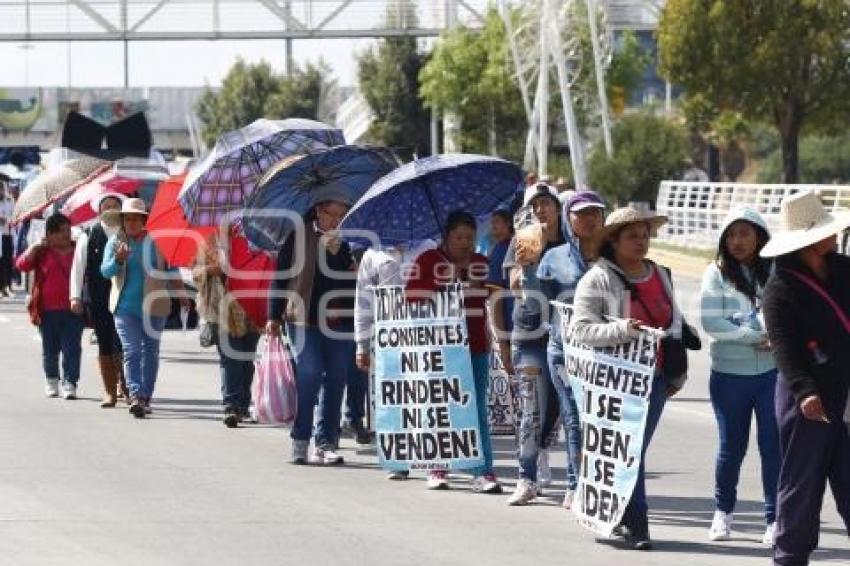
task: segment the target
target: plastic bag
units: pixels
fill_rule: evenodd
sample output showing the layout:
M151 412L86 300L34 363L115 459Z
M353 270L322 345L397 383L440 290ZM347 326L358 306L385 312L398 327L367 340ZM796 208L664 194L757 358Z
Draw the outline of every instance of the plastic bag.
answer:
M284 346L280 336L269 336L266 340L260 359L256 363L256 375L253 390L253 402L257 423L268 424L290 425L295 421L297 405L297 395L294 371L289 354Z

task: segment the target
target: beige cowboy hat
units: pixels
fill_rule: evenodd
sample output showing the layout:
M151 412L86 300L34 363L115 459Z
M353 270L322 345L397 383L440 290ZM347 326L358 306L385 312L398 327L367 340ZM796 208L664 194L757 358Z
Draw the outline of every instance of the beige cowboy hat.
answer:
M150 215L143 200L138 198L129 198L123 201L121 211L121 215L133 214L137 214L146 216Z
M819 195L811 191L805 191L793 195L783 200L781 206L780 230L775 233L761 251L761 257L774 257L787 254L801 249L837 234L850 227L850 212L844 210L831 213L826 209L820 199Z
M605 225L598 235L597 239L601 242L608 241L615 232L622 227L628 224L643 222L649 224L650 237L655 237L659 228L668 221L667 217L648 212L644 212L632 207L624 207L615 210L609 214L605 221Z

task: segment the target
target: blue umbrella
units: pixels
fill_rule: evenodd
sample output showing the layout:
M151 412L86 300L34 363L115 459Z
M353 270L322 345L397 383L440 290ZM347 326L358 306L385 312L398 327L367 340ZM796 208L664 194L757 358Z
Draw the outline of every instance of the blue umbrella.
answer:
M384 245L413 245L424 240L443 238L446 219L453 210L464 210L479 219L510 203L523 179L523 171L515 164L495 157L461 154L448 154L428 157L403 165L373 185L360 201L350 210L340 226L341 231L369 231ZM353 235L349 239L355 243L369 245L368 239Z
M348 146L338 146L331 148L318 150L306 155L288 157L269 169L246 202L241 221L244 234L250 243L256 247L269 251L278 249L295 226L293 219L288 213L304 216L318 203L332 200L352 205L379 179L394 169L399 163L392 153L383 148Z

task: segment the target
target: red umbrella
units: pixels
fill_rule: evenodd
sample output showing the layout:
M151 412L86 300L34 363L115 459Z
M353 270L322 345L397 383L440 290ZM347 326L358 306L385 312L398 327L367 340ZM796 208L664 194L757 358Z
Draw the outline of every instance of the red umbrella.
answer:
M252 250L247 241L235 228L231 231L230 246L230 267L228 275L226 288L236 299L257 328L262 329L268 319L267 315L268 291L272 276L276 268L276 262L274 258L265 252Z
M171 177L159 185L149 216L147 224L147 229L163 257L169 265L176 267L188 267L193 264L197 255L199 244L205 240L216 231L217 227L199 227L191 225L186 218L177 197L181 189L186 174Z
M84 223L97 217L96 212L92 209L91 204L94 199L106 193L114 193L129 195L136 192L143 184L142 180L128 178L116 175L113 170L108 170L84 185L78 187L65 203L61 212L68 217L75 226Z

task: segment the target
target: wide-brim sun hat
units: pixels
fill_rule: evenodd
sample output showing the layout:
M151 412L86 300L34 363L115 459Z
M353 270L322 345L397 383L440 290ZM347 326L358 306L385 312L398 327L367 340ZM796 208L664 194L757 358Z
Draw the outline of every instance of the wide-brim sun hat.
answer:
M626 225L636 223L646 223L649 227L650 237L655 237L659 228L665 224L669 219L665 216L656 214L649 212L643 212L632 207L623 207L615 210L609 214L605 221L604 226L598 235L598 240L602 242L608 241L614 233Z
M121 215L136 214L147 216L150 215L143 200L138 198L129 198L123 201L121 211Z
M92 209L96 214L100 214L100 207L104 200L110 198L117 199L123 206L123 203L128 197L124 194L112 192L107 192L96 197L91 201L90 205Z
M773 235L761 252L761 257L774 257L791 253L807 247L839 233L850 227L850 211L844 210L832 213L827 210L816 193L811 191L805 191L793 195L783 200L781 204L780 230Z

